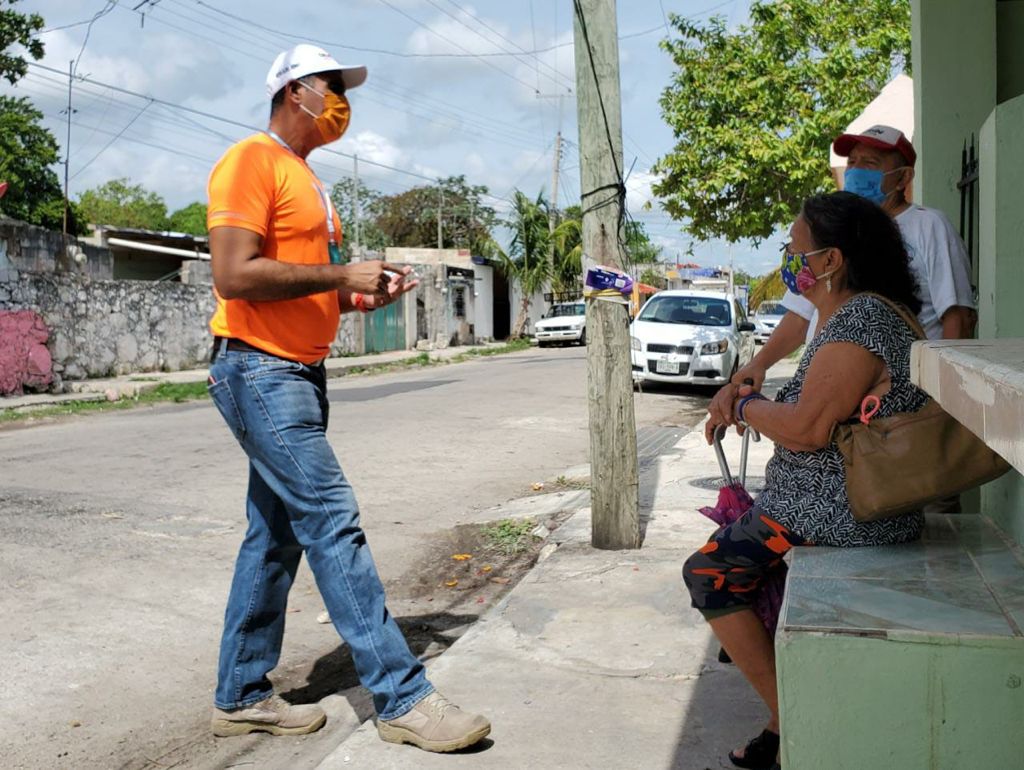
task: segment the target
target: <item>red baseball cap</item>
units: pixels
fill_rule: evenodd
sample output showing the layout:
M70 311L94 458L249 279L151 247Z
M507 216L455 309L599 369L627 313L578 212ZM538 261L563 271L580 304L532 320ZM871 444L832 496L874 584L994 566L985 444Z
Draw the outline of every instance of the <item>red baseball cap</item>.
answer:
M859 134L843 134L834 140L833 149L838 156L848 157L856 144L860 143L885 150L894 150L899 152L910 166L914 166L916 161L916 152L911 143L900 130L890 126L882 125L875 125Z

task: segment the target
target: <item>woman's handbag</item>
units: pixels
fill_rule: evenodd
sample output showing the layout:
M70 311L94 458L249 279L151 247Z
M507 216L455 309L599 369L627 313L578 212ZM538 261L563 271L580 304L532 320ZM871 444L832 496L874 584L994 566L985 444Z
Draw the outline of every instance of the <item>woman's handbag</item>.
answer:
M1012 467L972 432L950 415L932 398L921 410L863 422L837 424L833 429L832 437L844 459L848 500L854 519L860 522L876 521L920 510L926 503L954 495L993 480L1006 473ZM894 308L922 340L925 333L915 318L904 309L880 295L875 295Z

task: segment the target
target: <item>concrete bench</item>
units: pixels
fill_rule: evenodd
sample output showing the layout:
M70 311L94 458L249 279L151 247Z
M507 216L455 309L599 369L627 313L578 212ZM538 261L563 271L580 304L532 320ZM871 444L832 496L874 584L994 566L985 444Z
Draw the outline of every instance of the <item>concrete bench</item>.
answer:
M784 769L791 770L980 770L1024 767L1024 560L1020 549L987 518L979 515L930 515L921 542L898 546L852 549L794 548L776 640Z

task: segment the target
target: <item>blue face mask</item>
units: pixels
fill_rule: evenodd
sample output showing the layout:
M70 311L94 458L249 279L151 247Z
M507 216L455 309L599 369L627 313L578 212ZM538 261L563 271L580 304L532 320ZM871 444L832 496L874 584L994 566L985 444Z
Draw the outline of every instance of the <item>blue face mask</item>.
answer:
M844 175L844 190L858 195L880 205L884 202L887 196L882 190L881 186L884 175L883 171L873 169L847 168Z
M886 199L894 190L889 193L883 192L881 186L885 175L901 171L905 166L886 172L875 169L851 168L847 167L844 176L844 190L858 195L872 201L878 205L882 205Z

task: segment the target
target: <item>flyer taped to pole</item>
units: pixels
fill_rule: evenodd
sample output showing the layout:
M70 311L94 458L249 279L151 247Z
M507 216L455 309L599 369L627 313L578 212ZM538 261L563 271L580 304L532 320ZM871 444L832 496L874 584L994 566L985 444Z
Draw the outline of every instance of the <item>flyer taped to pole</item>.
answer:
M597 265L587 269L585 279L584 298L613 302L619 304L628 305L634 282L629 275L612 267Z

